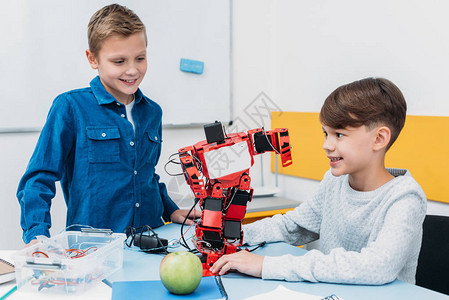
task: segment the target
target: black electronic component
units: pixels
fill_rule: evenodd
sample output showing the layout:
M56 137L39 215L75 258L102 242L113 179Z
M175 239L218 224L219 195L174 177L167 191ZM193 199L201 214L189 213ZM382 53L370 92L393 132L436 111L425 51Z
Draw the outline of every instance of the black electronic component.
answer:
M257 153L263 153L267 151L272 151L273 147L270 143L267 136L264 132L258 132L254 134L254 142Z
M167 247L168 249L168 240L159 237L150 226L146 225L141 227L136 228L129 226L125 231L127 237L125 241L125 245L129 247L133 245L140 248L143 251L149 253L164 253L168 254Z
M212 248L221 249L223 246L223 240L221 237L219 232L212 230L207 229L203 229L203 235L204 233L203 240L210 244Z
M168 240L165 239L147 235L139 235L134 238L134 243L133 241L134 246L138 247L145 251L163 249L168 246Z
M224 231L224 237L230 239L239 239L242 237L241 234L241 221L225 220Z
M218 211L222 211L223 207L222 206L222 200L220 199L210 197L206 197L203 202L204 202L204 210Z
M225 139L224 130L221 122L216 121L213 123L204 125L204 127L206 138L208 144L216 142L216 143L220 144L225 142Z
M232 200L232 204L235 205L247 206L247 202L251 201L252 196L251 193L243 190L237 190Z

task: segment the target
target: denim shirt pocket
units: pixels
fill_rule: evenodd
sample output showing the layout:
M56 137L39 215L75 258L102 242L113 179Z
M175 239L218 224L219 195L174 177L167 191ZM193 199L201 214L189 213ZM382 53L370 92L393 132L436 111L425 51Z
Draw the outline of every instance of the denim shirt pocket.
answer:
M120 148L119 150L120 133L118 127L114 126L107 127L86 127L86 129L88 140L88 159L89 163L103 163L120 162Z
M159 151L160 153L161 141L161 137L155 131L147 130L146 132L146 136L145 140L149 141L148 142L147 152L146 153L147 157L146 161L155 165L158 159Z

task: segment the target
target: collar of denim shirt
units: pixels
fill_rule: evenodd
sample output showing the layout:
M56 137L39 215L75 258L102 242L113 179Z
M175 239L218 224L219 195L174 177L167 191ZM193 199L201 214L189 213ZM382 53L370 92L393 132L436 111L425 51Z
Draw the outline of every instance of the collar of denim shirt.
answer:
M99 76L97 76L90 82L90 86L94 95L97 100L99 105L109 104L115 102L119 102L108 92L107 92L100 80ZM141 91L139 87L135 94L135 104L139 103L142 99L143 99L148 102Z

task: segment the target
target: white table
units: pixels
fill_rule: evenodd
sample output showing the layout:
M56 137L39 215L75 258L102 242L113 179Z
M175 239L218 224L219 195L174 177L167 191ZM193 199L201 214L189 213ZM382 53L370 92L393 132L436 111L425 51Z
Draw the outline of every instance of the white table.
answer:
M379 286L334 284L301 282L290 282L271 280L264 280L247 276L237 273L229 273L222 278L226 290L231 300L238 299L273 290L280 284L292 290L317 295L326 295L334 293L342 297L346 300L357 299L372 300L415 299L449 300L448 296L404 282L397 280L391 283ZM148 280L159 280L159 265L164 255L149 254L125 249L123 268L107 278L110 282L119 281ZM81 294L57 294L51 295L36 293L26 293L19 290L11 295L7 300L24 299L111 299L112 292L111 288L103 283L97 283ZM303 255L306 250L283 243L271 243L255 251L261 255L282 255L286 254ZM180 237L180 224L170 224L154 230L162 237L168 239ZM0 297L15 285L11 282L7 284L0 285ZM8 259L14 251L0 251L0 258ZM181 251L185 248L179 247L169 251Z

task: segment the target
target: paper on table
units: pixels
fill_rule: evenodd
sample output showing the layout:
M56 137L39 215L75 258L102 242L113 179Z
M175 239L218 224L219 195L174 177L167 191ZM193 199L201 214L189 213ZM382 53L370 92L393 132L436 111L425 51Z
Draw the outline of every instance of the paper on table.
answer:
M277 288L269 292L252 296L248 298L245 298L245 300L270 300L274 299L291 300L295 300L299 299L304 300L329 300L338 299L343 300L335 295L325 297L304 293L299 292L291 290L280 284Z

